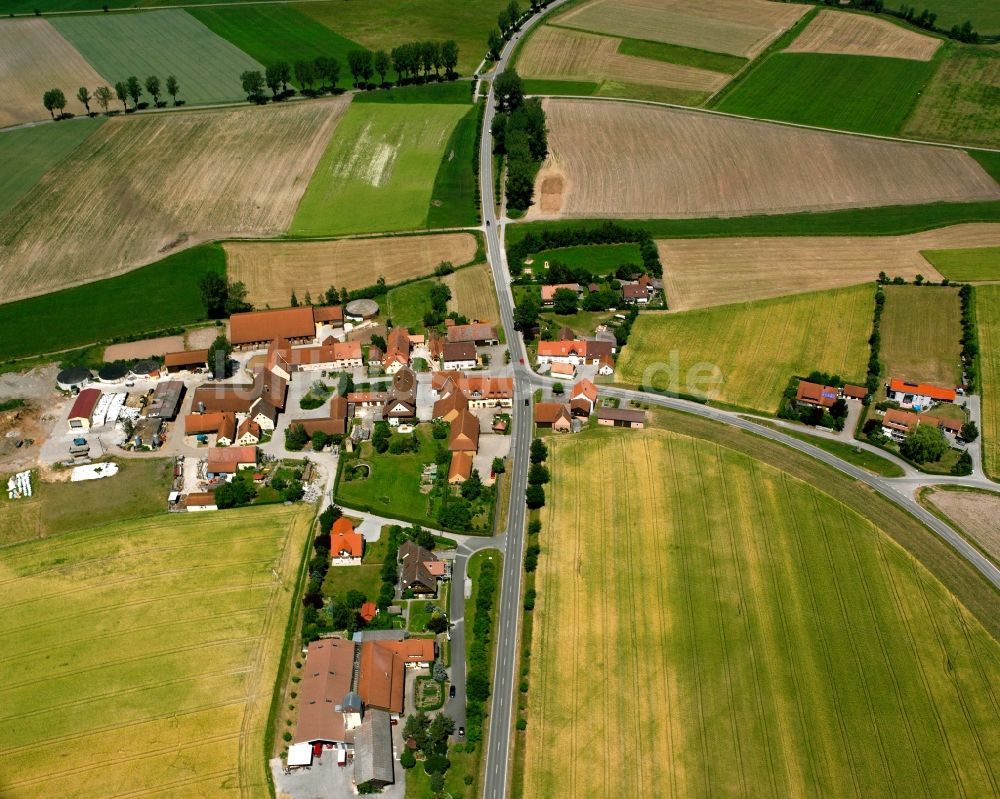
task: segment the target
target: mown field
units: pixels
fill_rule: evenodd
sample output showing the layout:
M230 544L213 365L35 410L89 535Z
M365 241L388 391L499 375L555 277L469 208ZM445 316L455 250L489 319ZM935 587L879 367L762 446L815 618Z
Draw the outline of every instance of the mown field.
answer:
M638 244L626 243L613 245L586 245L545 250L533 255L531 267L536 273L544 272L544 263L557 261L572 267L583 267L595 274L607 274L615 272L619 266L627 264L640 267L643 263Z
M123 275L0 305L0 360L25 357L80 347L94 342L138 335L196 322L205 318L206 312L198 287L198 281L208 270L226 274L226 259L222 246L209 244L183 251ZM157 297L158 301L152 304L149 297Z
M692 311L641 314L634 324L627 346L623 348L617 366L617 380L622 383L706 398L712 401L765 412L776 412L781 395L792 376L820 370L862 383L865 375L874 304L872 286L862 286Z
M725 96L717 106L718 110L741 115L853 131L886 135L897 134L933 73L937 62L864 56L815 53L792 53L787 51L771 55Z
M452 296L448 304L448 309L466 317L471 321L476 320L493 323L497 328L498 334L502 336L502 328L494 283L489 265L484 264L461 269L444 278L443 282L450 288Z
M179 98L189 105L245 99L239 76L245 70L264 70L260 64L237 47L214 33L185 11L172 9L135 14L64 16L52 18L52 24L104 77L109 87L133 74L142 81L148 75L159 75L162 87L168 75L175 74L180 86ZM143 99L151 104L153 99L147 95Z
M976 288L976 318L980 349L980 373L982 393L982 446L984 469L992 479L1000 480L1000 285L984 285Z
M549 464L554 478L542 516L542 546L530 665L523 796L564 797L626 795L640 797L741 795L748 796L929 797L994 794L997 789L1000 721L996 690L1000 647L974 616L893 537L933 535L807 458L755 460L709 423L677 417L671 430L693 429L697 439L673 431L595 431L551 441ZM614 536L590 534L595 529L617 531ZM995 611L995 594L982 600Z
M961 383L961 314L957 287L885 286L886 300L882 318L880 355L887 377L902 378L912 382L924 382L946 387L955 387Z
M308 181L348 101L345 97L329 100L272 107L158 114L111 118L81 145L75 157L41 179L0 221L0 259L5 265L0 301L10 301L118 274L162 258L176 248L216 238L273 235L285 232Z
M925 250L921 253L942 275L952 280L965 281L1000 280L1000 247L977 247L951 250Z
M0 567L3 657L0 667L3 689L0 780L6 797L171 795L258 796L267 792L264 743L265 728L294 586L312 514L303 508L277 507L203 514L161 515L143 520L111 524L74 535L5 549Z
M315 298L331 286L351 290L372 285L381 277L390 285L432 273L441 262L448 261L457 266L470 263L475 256L477 244L474 235L467 233L450 233L430 236L409 236L305 242L227 242L224 246L227 254L230 278L246 283L250 301L260 306L282 307L288 305L292 291L303 301L307 290Z
M472 226L480 224L479 213L476 205L478 188L476 176L477 143L479 107L472 107L463 115L455 127L446 145L438 171L434 179L426 226L433 228ZM461 83L450 84L460 90L465 88ZM398 93L409 91L401 88Z
M1000 34L1000 8L990 0L932 0L928 4L929 10L937 14L936 26L948 29L953 25L962 25L966 20L971 21L977 32L988 34ZM891 7L902 7L902 3L893 3Z
M428 279L406 284L392 289L387 293L386 302L386 314L392 321L394 326L401 326L406 327L413 331L424 328L424 315L432 310L432 305L430 293L432 286L438 281L434 279Z
M874 56L911 59L929 61L942 43L941 39L926 35L888 20L864 14L838 12L827 9L820 12L784 51L789 52L807 52Z
M344 37L293 7L281 5L257 5L201 8L192 8L187 11L217 35L227 40L261 64L268 65L283 59L293 66L299 60L313 61L318 56L335 57L341 64L341 74L337 85L346 89L351 87L352 81L348 66L347 54L352 50L362 49L360 45ZM298 85L293 73L293 84Z
M326 235L426 228L435 179L456 126L469 110L468 105L426 104L371 104L351 105L315 170L289 229L290 234L298 236Z
M958 142L966 144L997 147L1000 143L1000 103L996 100L1000 90L1000 46L973 47L950 44L943 56L940 66L924 89L921 98L902 132L909 137Z
M101 126L103 119L99 117L92 119L79 119L70 124L46 125L3 132L0 136L0 146L7 157L4 168L0 173L0 216L8 210L41 179L43 175L65 158Z

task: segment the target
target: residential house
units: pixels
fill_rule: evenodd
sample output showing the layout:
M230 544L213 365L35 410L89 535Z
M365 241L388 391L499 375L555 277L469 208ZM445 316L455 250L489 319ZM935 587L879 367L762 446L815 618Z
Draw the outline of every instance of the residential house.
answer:
M257 446L247 446L245 447L215 447L208 450L208 459L206 471L209 478L222 477L229 479L238 471L250 468L256 468L257 462Z
M463 325L452 325L447 327L446 335L448 343L470 343L476 346L490 346L499 344L499 338L495 326L484 323L474 323Z
M573 363L553 362L550 367L550 375L555 378L568 379L575 377L576 369L575 365Z
M233 444L236 436L236 418L235 414L229 413L223 413L216 435L216 445L228 447Z
M575 384L570 393L570 405L575 415L589 416L595 407L598 394L598 390L594 383L587 379L582 379Z
M597 364L606 355L609 359L614 349L609 342L592 339L573 339L575 340L539 341L537 349L537 364L565 363L575 365L588 364Z
M828 409L832 407L841 394L837 387L825 386L800 379L796 394L796 404L803 406L818 407Z
M631 305L644 305L648 304L653 294L652 288L648 284L634 283L625 283L622 287L622 296L625 303Z
M101 396L101 391L95 388L85 388L80 391L71 408L67 419L69 431L89 430L94 409Z
M917 384L894 378L890 382L887 391L888 399L899 403L902 408L914 408L918 410L930 408L940 402L955 402L958 393L953 389L945 388L923 383Z
M433 410L433 418L442 420L450 424L462 413L468 411L469 402L464 393L457 386L454 381L449 380L442 388L440 392L443 396L434 403Z
M606 355L599 357L598 364L597 374L603 376L614 376L615 365L611 357Z
M465 396L470 408L480 408L513 407L513 379L509 377L495 377L487 375L478 375L468 376L462 373L434 372L432 376L432 388L442 398L458 390ZM435 417L439 416L435 411Z
M361 345L359 341L338 342L334 341L320 345L290 349L291 365L295 371L340 371L362 367L363 361Z
M416 374L408 367L400 367L392 376L392 385L385 403L385 415L391 425L396 426L403 420L414 419L416 415L417 379Z
M378 391L349 392L347 398L348 402L356 407L368 409L382 409L389 398L388 392Z
M570 432L572 428L572 415L569 405L565 403L547 402L534 404L534 420L536 425L541 428L550 428L557 432Z
M364 547L364 537L354 530L353 522L347 518L342 516L334 522L330 532L332 565L338 566L361 565Z
M400 369L409 366L411 357L411 338L408 330L403 327L395 327L387 333L386 341L387 349L381 360L384 369L387 374L393 374Z
M417 595L436 595L439 575L434 574L428 564L440 562L434 554L411 541L406 541L398 549L398 559L400 566L400 592L411 591Z
M478 449L480 430L479 420L476 416L467 410L460 412L456 418L451 424L448 447L451 452L463 452L476 453Z
M897 409L888 409L883 416L881 426L883 434L901 443L912 430L919 425L929 425L940 429L953 444L961 431L962 423L956 420L935 417L930 415Z
M452 454L451 462L449 467L448 480L449 484L459 484L464 482L471 477L473 466L473 457L472 453L465 451L457 451Z
M478 363L476 345L471 342L448 342L443 345L442 354L443 369L447 371L458 371L475 368Z
M582 287L577 283L565 283L563 284L553 284L541 286L540 294L541 298L541 303L543 307L551 307L554 302L554 297L557 290L564 289L571 290L579 296L582 292Z
M644 428L646 415L645 411L636 409L610 408L605 407L597 409L597 419L599 425L631 428L636 429Z
M259 444L262 435L262 431L259 425L247 416L240 424L237 431L236 443L241 446L247 446Z
M168 374L183 371L192 371L208 368L208 349L199 349L197 350L188 350L177 352L166 353L164 357L164 369Z

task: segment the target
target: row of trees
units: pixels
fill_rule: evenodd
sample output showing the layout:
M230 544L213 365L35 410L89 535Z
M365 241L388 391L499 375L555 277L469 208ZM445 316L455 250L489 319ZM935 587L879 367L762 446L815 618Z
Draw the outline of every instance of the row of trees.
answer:
M535 176L547 154L547 135L544 112L539 99L525 100L522 80L512 68L498 76L494 84L498 112L493 120L491 128L494 144L494 154L506 158L506 174L505 189L508 208L515 211L524 211L530 206L534 187Z
M539 232L529 232L521 239L512 241L507 247L507 257L512 275L519 276L523 270L524 262L530 255L547 250L586 245L604 245L624 243L638 243L643 264L642 271L654 277L662 276L662 266L654 239L648 230L615 222L605 222L595 225L586 223L556 228L547 228Z
M114 92L107 86L99 86L91 93L88 87L82 86L77 91L76 98L83 106L88 115L92 114L90 103L95 101L106 115L115 97L123 104L123 110L128 111L127 100L132 99L133 109L137 109L144 90L153 98L154 106L159 107L161 97L164 91L172 97L175 106L184 102L177 100L177 95L181 90L176 76L170 75L162 86L158 76L150 75L142 83L135 75L115 84ZM54 88L43 92L43 104L55 120L55 111L59 109L59 117L63 116L67 98L61 89Z
M467 741L471 744L482 740L486 701L490 695L490 646L493 630L493 614L497 591L497 577L496 560L489 559L482 562L475 592L475 611L470 644L466 685L467 697L466 713Z

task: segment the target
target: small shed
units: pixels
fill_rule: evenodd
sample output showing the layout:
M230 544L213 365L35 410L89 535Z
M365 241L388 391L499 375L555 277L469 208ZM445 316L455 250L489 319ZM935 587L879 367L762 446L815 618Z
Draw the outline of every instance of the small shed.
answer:
M288 750L287 762L287 766L291 768L296 767L303 767L312 765L312 745L307 742L302 742L290 746Z

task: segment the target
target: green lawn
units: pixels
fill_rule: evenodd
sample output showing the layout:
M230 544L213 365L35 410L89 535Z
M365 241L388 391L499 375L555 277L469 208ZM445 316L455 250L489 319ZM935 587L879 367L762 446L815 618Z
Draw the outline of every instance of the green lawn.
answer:
M322 235L419 229L427 227L434 182L453 130L468 110L467 105L427 104L358 104L350 107L341 121L306 190L289 231L293 235Z
M600 87L597 82L581 81L567 81L552 79L531 79L525 78L523 84L525 93L531 95L550 95L589 96L596 95Z
M320 56L332 56L340 62L341 73L338 85L346 89L351 87L352 79L348 67L347 53L362 47L328 28L295 8L284 5L259 5L201 8L190 9L189 13L218 35L231 42L258 62L267 65L283 59L293 66L297 60L311 61Z
M771 55L719 102L718 110L736 114L845 130L888 135L899 131L937 65L937 61L924 62L876 57L783 52Z
M533 263L531 267L536 275L544 274L544 262L549 261L557 261L571 267L582 267L594 274L602 275L614 273L619 266L626 264L641 267L643 263L638 244L632 243L605 245L584 245L540 251L532 256Z
M925 5L929 10L936 13L938 17L935 24L940 28L949 29L954 25L961 25L967 20L972 22L975 29L981 34L1000 34L1000 6L993 0L931 0ZM899 8L904 4L897 2L885 4L892 8Z
M246 99L238 76L245 70L264 70L260 64L237 47L216 34L184 10L171 9L141 13L52 17L51 22L111 85L134 74L142 81L149 75L157 74L163 86L168 75L175 74L180 86L179 98L190 105ZM144 94L143 100L151 103L151 98Z
M10 130L0 133L0 148L5 154L5 166L0 172L0 216L9 209L38 182L41 177L71 153L103 123L104 117L87 118L83 117L76 120L55 124L44 124L34 127Z
M686 65L707 70L732 74L737 72L748 63L748 59L734 55L707 51L668 43L628 38L622 38L618 47L618 52L624 55L657 60L665 62Z
M472 99L472 83L456 80L398 87L360 92L354 98L352 102L356 104L364 103L391 104L401 103L406 104L418 103L423 104L441 103L446 104L469 104Z
M783 427L779 428L775 425L769 425L774 429L815 446L853 465L858 466L878 475L891 478L904 476L904 472L901 467L883 457L869 451L841 441L836 441L804 433Z
M1000 280L1000 247L982 247L976 248L941 250L929 250L920 252L943 276L951 280L962 281Z
M433 185L427 225L433 228L472 226L479 224L479 215L476 204L478 189L476 177L477 138L480 107L474 107L469 109L457 124L446 147ZM400 94L406 90L397 90Z
M195 322L206 317L197 283L200 277L208 271L225 272L225 254L221 245L203 245L170 256L160 261L119 276L36 297L0 305L0 360L37 355L81 346L94 342L131 336Z
M409 328L411 332L424 327L424 315L432 310L430 291L436 281L429 279L406 284L390 290L387 295L388 315L395 326L401 326Z

